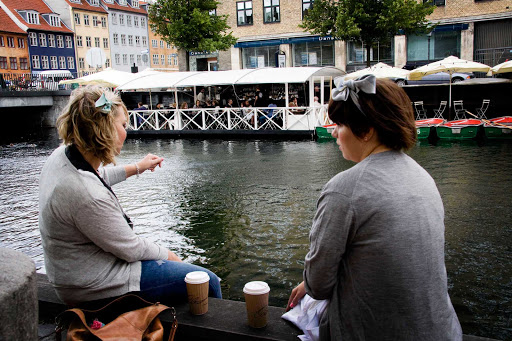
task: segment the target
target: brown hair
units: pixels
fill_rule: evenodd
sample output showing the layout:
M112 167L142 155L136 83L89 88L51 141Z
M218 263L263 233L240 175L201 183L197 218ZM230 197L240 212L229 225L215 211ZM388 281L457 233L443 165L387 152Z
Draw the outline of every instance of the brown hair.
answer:
M126 107L119 96L106 89L99 86L90 85L85 87L77 88L72 92L68 103L56 122L59 135L65 145L74 144L81 150L91 154L100 159L103 164L115 163L116 147L116 143L118 136L115 126L115 119L116 115L121 114L127 115L127 111ZM109 113L100 112L100 108L96 108L95 103L104 92L107 99L112 102L112 107Z
M417 138L416 134L415 119L410 100L403 89L390 80L386 79L376 79L376 94L367 94L361 91L358 94L360 107L363 113L359 110L350 97L345 101L333 101L331 98L328 108L329 118L336 124L348 126L356 136L362 138L372 126L377 133L380 142L386 146L394 150L407 150L414 146Z

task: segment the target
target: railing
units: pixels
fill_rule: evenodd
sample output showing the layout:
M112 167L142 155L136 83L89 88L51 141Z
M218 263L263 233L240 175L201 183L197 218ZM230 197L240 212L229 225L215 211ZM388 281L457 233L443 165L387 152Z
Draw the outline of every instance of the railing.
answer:
M55 73L39 74L41 73L0 73L0 91L44 91L67 90L74 88L73 84L58 84L61 80L78 78L88 74L86 73L73 73L69 76L64 75L55 70Z
M232 130L236 129L251 130L314 130L315 126L327 124L326 109L325 105L316 107L276 107L254 108L212 108L188 109L129 110L129 129L134 130L188 130L192 129L205 130Z

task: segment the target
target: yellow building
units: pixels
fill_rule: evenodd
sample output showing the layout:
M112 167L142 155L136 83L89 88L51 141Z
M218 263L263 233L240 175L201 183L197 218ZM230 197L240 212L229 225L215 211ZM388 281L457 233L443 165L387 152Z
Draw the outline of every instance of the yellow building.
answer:
M160 71L179 71L178 62L178 52L176 48L170 44L166 43L162 38L151 30L151 28L148 28L149 40L149 51L150 65L152 69Z

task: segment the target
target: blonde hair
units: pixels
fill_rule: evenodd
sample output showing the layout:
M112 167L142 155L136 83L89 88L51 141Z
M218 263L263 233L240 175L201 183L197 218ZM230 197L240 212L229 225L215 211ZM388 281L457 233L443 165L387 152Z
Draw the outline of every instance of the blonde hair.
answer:
M89 86L78 88L72 92L68 103L56 122L59 135L65 145L73 144L77 146L80 150L93 155L99 159L105 165L112 163L115 164L115 157L117 153L116 146L118 136L115 124L115 117L122 113L127 116L127 109L120 97L109 90L100 86L90 85ZM100 98L102 94L113 104L109 113L103 113L95 106L95 102Z

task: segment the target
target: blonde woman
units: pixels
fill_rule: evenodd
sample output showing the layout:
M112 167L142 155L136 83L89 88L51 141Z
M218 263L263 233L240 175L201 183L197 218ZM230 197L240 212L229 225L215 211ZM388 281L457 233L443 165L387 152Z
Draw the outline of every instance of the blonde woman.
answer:
M150 154L134 164L104 168L99 166L115 163L115 156L119 154L126 138L127 110L120 97L101 87L89 86L77 89L72 93L68 104L57 121L58 133L64 144L54 151L44 165L40 179L39 212L39 223L45 259L46 272L58 295L66 303L71 305L118 296L130 292L137 292L142 296L153 301L168 302L177 298L186 298L186 288L183 280L187 272L198 270L207 271L210 277L210 295L221 298L218 276L209 271L194 265L183 263L175 253L135 234L131 220L124 212L111 187L131 176L141 174L162 165L163 158Z

